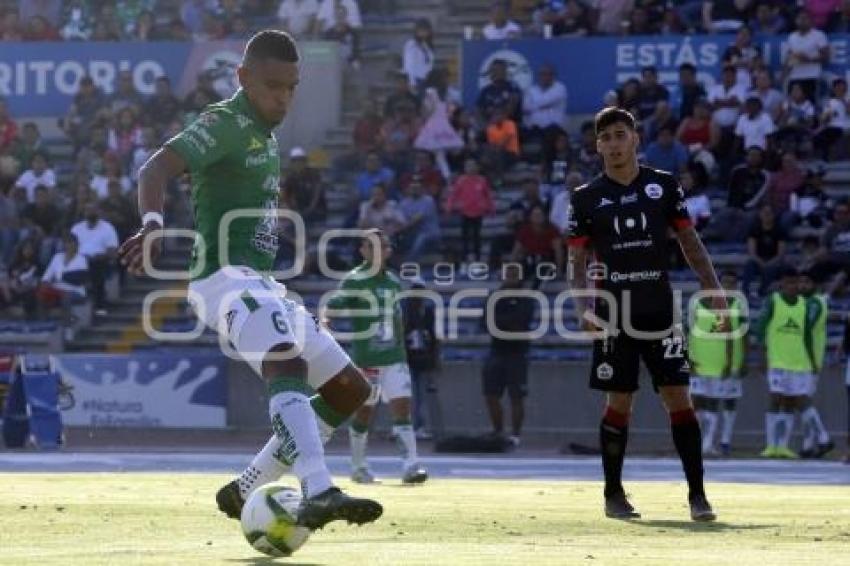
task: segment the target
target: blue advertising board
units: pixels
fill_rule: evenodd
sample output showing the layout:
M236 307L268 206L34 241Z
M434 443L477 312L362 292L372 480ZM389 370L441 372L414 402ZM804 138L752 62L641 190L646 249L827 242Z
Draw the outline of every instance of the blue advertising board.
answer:
M639 76L642 67L654 66L658 69L660 81L671 89L671 95L675 96L679 65L688 61L697 67L699 78L708 89L719 78L723 53L734 40L734 35L686 35L681 36L611 37L534 39L524 39L504 41L472 40L464 42L462 50L462 83L464 103L468 107L474 105L478 92L488 82L487 69L493 59L507 60L511 77L524 90L533 83L535 72L545 63L554 65L559 79L566 85L568 92L568 114L593 113L600 110L605 92L616 88L629 78ZM826 67L827 74L846 76L850 62L850 34L831 34L829 38L832 59ZM766 64L774 71L780 70L786 50L787 35L756 38L755 42L761 49Z
M145 96L153 94L155 78L168 76L175 91L182 95L190 90L199 71L209 71L215 76L215 87L222 96L229 96L236 88L234 70L240 59L244 41L223 41L218 42L32 42L28 43L4 42L0 54L0 97L6 98L13 116L60 116L66 113L77 90L80 79L88 74L107 95L114 91L119 71L130 71L137 90Z
M62 354L55 356L56 369L66 383L72 386L75 403L71 409L63 412L63 421L68 425L102 427L222 428L226 426L227 390L227 358L220 354L197 354L190 350L170 355L138 353L128 354Z

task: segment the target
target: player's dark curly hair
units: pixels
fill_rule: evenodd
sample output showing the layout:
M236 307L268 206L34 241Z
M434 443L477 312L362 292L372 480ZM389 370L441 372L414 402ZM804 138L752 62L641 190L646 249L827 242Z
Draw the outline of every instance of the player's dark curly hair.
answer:
M597 113L594 122L595 128L595 132L597 136L606 128L617 123L623 123L632 130L636 130L636 122L634 116L628 111L624 109L616 107L608 107Z
M264 30L255 34L248 42L245 48L244 59L246 62L249 60L259 61L271 58L290 63L297 63L300 58L294 39L287 32L276 30Z

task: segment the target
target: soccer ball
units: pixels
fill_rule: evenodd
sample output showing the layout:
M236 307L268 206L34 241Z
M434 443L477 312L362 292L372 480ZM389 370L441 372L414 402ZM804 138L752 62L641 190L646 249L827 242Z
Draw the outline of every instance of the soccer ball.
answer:
M279 484L269 484L261 487L251 494L243 507L241 515L241 525L247 541L258 551L273 557L288 557L306 542L311 532L308 528L297 525L297 514L302 498L298 490Z

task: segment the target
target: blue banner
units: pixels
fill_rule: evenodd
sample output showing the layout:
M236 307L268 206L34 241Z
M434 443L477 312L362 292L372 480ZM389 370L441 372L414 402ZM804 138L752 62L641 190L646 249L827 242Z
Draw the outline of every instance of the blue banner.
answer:
M175 91L182 95L192 88L197 74L205 69L215 76L215 87L222 96L229 96L235 89L234 70L240 59L244 42L236 41L216 42L89 42L3 43L0 49L0 96L6 98L13 116L62 116L67 112L82 77L88 75L107 94L114 92L118 73L125 70L130 71L137 90L144 96L154 93L154 80L160 76L168 76Z
M629 78L639 76L641 68L654 65L658 70L660 81L671 90L672 98L677 95L678 67L687 61L697 67L699 78L708 89L719 78L723 54L734 39L734 35L698 35L693 36L609 37L579 38L527 39L508 41L464 41L462 55L462 77L464 104L472 108L481 88L488 83L487 70L492 59L505 59L508 63L510 76L524 91L533 83L536 72L544 62L554 65L559 79L568 89L568 114L593 114L600 109L606 92L615 89ZM846 77L850 60L850 34L831 34L829 38L832 58L825 71ZM780 69L786 50L787 35L756 38L755 44L760 47L766 64L775 72Z
M75 406L62 414L67 425L102 427L175 427L223 428L226 424L227 358L220 354L199 354L185 352L172 355L151 354L68 354L55 356L56 369L64 381L73 387Z

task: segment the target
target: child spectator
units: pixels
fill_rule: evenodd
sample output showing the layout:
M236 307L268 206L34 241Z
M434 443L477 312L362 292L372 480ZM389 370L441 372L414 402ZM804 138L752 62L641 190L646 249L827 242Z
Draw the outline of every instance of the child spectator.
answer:
M446 213L460 212L461 218L462 245L463 261L478 261L481 257L481 229L483 217L493 213L495 209L490 185L487 179L479 173L479 165L475 159L470 158L465 161L464 174L458 177L453 185L445 206Z
M436 161L442 175L446 179L450 178L451 173L447 159L447 152L461 149L464 145L463 141L451 125L449 121L449 112L446 87L441 93L434 87L428 87L425 94L424 111L426 119L414 143L415 149L430 151L436 156Z
M520 150L517 124L508 117L508 111L504 108L499 108L494 113L493 118L486 131L487 147L485 153L485 157L488 169L492 168L497 179L501 179L503 172L519 160Z

